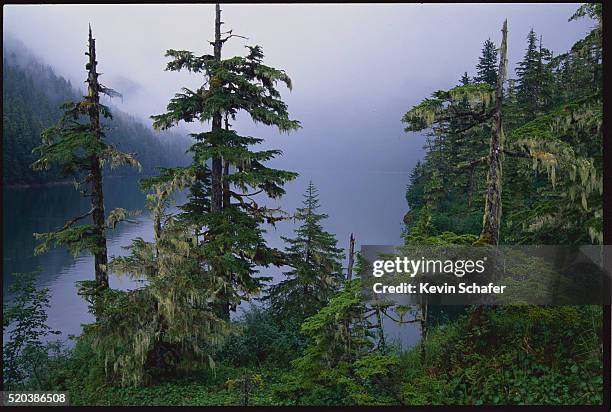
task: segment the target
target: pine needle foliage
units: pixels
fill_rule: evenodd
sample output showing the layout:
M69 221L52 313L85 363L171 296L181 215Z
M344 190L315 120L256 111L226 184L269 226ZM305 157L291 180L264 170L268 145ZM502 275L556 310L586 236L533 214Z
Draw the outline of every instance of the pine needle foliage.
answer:
M152 116L154 128L167 129L181 122L212 122L211 131L191 134L196 141L191 147L195 177L187 204L182 206L184 212L180 219L194 225L199 253L218 278L226 279L223 289L225 300L218 308L219 314L229 320L229 311L242 301L260 293L266 278L257 276L256 266L280 265L284 262L281 252L267 246L263 236L263 224L273 224L288 217L282 210L260 206L257 195L278 198L285 193L282 185L296 177L296 173L267 167L264 163L282 154L279 150L256 151L250 147L264 142L261 138L239 135L232 127L231 123L239 112L246 112L254 122L276 127L281 133L299 129L299 121L290 119L286 104L281 100L278 85L283 84L291 90L292 82L284 71L263 64L263 52L260 46L247 46L247 55L221 59L221 46L234 35L230 31L221 33L220 8L217 4L216 32L213 44L214 54L197 55L190 51L170 49L166 54L171 60L165 69L172 71L186 70L202 76L203 84L196 90L184 88L169 101L166 113ZM209 174L208 164L213 164Z
M112 119L112 115L108 107L100 103L100 94L112 97L119 96L117 92L99 83L98 79L95 43L90 27L89 31L88 50L85 54L89 57L86 67L88 74L88 94L81 101L67 102L62 107L64 113L57 125L49 128L42 133L42 144L33 150L38 158L32 165L33 170L47 170L56 165L63 176L74 176L76 189L91 200L91 209L84 214L67 221L64 226L53 232L33 234L41 242L35 249L35 254L43 253L53 247L65 246L75 256L85 250L94 255L96 287L91 291L83 291L87 295L108 288L106 237L106 229L113 228L121 221L127 220L134 213L129 213L124 209L118 209L111 212L105 221L104 198L102 188L103 170L106 165L114 168L124 165L128 165L140 170L141 166L134 154L122 152L105 140L105 127L100 124L100 118ZM76 225L78 221L91 217L92 223Z
M107 379L121 385L135 385L150 384L174 375L179 367L187 365L194 360L209 362L211 368L215 366L212 354L230 330L230 326L216 315L213 308L219 290L225 286L223 280L215 278L202 262L193 229L178 221L176 216L167 211L172 204L172 196L176 190L186 187L195 177L192 169L186 168L162 169L160 176L142 180L142 188L148 191L147 202L154 226L154 242L149 242L136 238L128 248L131 255L114 257L109 265L113 273L142 283L143 287L129 291L108 291L104 296L104 311L99 315L96 323L86 327L84 335L91 339L94 350L104 362Z
M303 223L295 232L296 238L281 237L288 245L285 252L291 270L284 273L286 278L277 284L270 287L266 299L270 301L273 311L281 318L299 317L300 321L314 314L325 305L338 289L343 279L342 267L343 251L337 247L337 242L334 235L324 230L321 221L327 218L326 214L317 212L320 207L317 190L311 181L304 196L303 207L297 209L293 219Z

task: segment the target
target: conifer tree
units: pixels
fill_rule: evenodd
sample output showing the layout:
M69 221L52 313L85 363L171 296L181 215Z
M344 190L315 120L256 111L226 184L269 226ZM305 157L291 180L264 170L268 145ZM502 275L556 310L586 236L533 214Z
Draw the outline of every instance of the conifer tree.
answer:
M526 109L527 116L525 120L530 120L547 107L550 100L550 89L552 80L552 76L548 64L552 58L552 53L547 49L542 47L542 37L538 38L533 29L531 29L527 37L527 48L523 60L519 62L516 69L517 79L517 97L519 104Z
M477 71L477 75L474 77L475 82L479 82L486 83L493 87L496 86L498 74L497 65L498 52L494 43L488 38L483 45L481 56L479 58L479 62L476 67Z
M168 212L175 191L190 184L197 176L192 168L161 169L160 175L142 180L141 188L147 192L147 207L151 210L155 238L152 243L137 237L128 248L131 253L127 256L114 257L109 264L114 273L144 283L144 287L129 291L113 291L105 296L105 310L94 325L85 327L85 335L92 338L96 352L107 363L107 379L123 385L149 384L173 376L179 363L208 358L213 367L212 349L220 344L229 331L229 325L215 314L213 305L216 300L217 289L215 280L199 262L201 250L194 243L194 233L196 229L179 220L176 215Z
M271 302L273 310L283 318L290 313L297 314L303 319L314 314L327 303L330 298L337 290L343 279L341 259L343 258L342 249L337 247L337 242L334 235L325 231L320 222L329 216L318 212L319 205L318 192L311 181L304 196L303 207L298 209L294 216L295 219L302 222L301 226L295 230L296 237L292 239L285 237L281 237L288 245L285 251L288 263L293 268L285 273L286 279L270 288L268 298Z
M281 252L267 246L263 238L262 223L273 224L284 217L282 211L259 205L254 196L262 194L274 199L284 195L283 183L295 178L297 173L265 167L264 163L282 153L278 150L253 151L250 146L263 142L260 138L238 135L230 123L240 111L246 112L254 122L277 127L279 131L286 132L300 128L299 122L289 118L286 104L281 99L276 85L280 82L291 88L291 81L285 72L263 64L263 52L260 46L247 46L248 52L245 57L238 56L222 59L222 45L232 37L241 37L229 31L221 32L221 10L218 3L215 7L215 40L211 42L213 54L196 55L188 50L168 50L165 55L172 58L166 70L178 71L185 70L202 75L204 82L196 91L185 88L169 102L166 113L152 116L155 129L167 129L181 122L211 122L211 131L192 134L196 142L191 148L193 163L190 167L195 169L197 178L195 183L201 187L200 193L210 193L210 206L192 189L182 218L188 220L198 228L195 233L202 258L201 264L207 267L212 277L219 280L217 287L220 291L217 312L222 318L229 319L229 310L259 291L265 278L256 276L256 267L284 263ZM211 165L209 187L204 170L208 161Z
M540 155L539 160L549 178L553 181L553 188L537 187L540 193L535 202L531 200L528 208L517 210L511 217L512 240L533 243L545 243L560 242L578 244L603 242L602 218L603 162L601 146L603 139L603 124L601 64L602 40L601 4L585 4L571 17L569 21L586 16L595 19L596 25L584 38L577 41L567 53L560 54L551 61L553 77L552 100L556 106L554 110L549 109L526 123L521 124L508 134L508 144L515 150L537 155L544 152L555 153L554 157L544 158ZM568 178L558 179L557 168L566 171ZM530 161L524 160L525 166L530 166ZM519 180L512 184L525 184Z
M122 208L115 209L109 213L105 221L104 195L102 186L104 165L109 164L111 168L127 164L140 169L140 165L133 155L119 151L104 139L104 128L100 123L100 117L112 119L109 108L100 103L100 95L104 94L110 97L119 95L117 92L99 83L98 78L95 42L90 27L89 32L86 70L87 70L88 93L83 100L76 102L69 102L63 105L64 114L58 125L45 130L42 135L42 144L34 150L39 157L31 166L36 170L47 170L55 164L59 166L62 176L75 176L75 188L86 188L80 192L85 196L90 198L91 206L89 211L66 222L64 226L56 231L47 233L36 233L35 237L43 242L34 251L39 254L54 246L65 246L76 256L81 250L87 250L94 255L95 275L95 288L85 294L102 291L108 288L108 280L106 230L114 227L119 222L126 219L131 213ZM76 223L91 216L92 224L75 225ZM89 118L86 123L81 122L83 117ZM82 285L89 290L88 282Z
M468 85L470 82L470 76L469 78L467 71L466 73L465 71L460 80L461 85Z
M483 228L480 236L480 240L490 244L497 245L499 238L502 202L501 203L502 180L503 145L504 135L502 121L502 109L504 90L504 83L506 79L507 61L507 20L505 20L502 29L502 41L500 51L500 59L495 94L495 104L492 114L492 119L493 125L490 143L489 155L487 161L488 166L487 179L487 187L485 199L485 206L483 220Z
M322 309L302 322L301 333L310 338L303 356L292 361L295 374L275 388L275 395L282 399L290 399L301 405L310 395L304 388L310 388L310 392L317 393L317 399L325 399L326 404L336 403L340 400L341 404L358 405L387 404L392 393L390 383L399 360L395 354L386 353L380 322L380 310L365 303L362 295L361 276L366 261L357 253L356 275L355 279L345 281L341 290L336 293Z

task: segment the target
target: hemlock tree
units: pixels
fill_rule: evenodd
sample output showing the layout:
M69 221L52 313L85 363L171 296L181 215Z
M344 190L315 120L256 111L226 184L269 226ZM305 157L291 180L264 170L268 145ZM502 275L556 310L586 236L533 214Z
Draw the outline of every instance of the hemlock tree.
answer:
M517 98L519 103L524 108L527 115L527 120L531 120L541 111L546 108L550 100L550 88L552 85L552 74L548 65L552 57L552 53L547 49L542 47L542 38L538 39L536 34L532 28L527 37L527 48L523 60L519 62L516 69L517 79Z
M503 144L503 134L501 113L506 66L507 36L507 22L505 21L502 30L501 56L499 66L497 84L496 88L492 88L488 83L479 83L463 86L458 86L448 91L438 91L433 94L433 99L427 99L407 112L402 120L408 124L407 131L419 131L430 127L435 124L444 124L458 118L465 119L469 124L459 132L467 131L484 123L491 121L492 125L489 155L469 162L476 164L485 160L488 166L487 177L487 184L481 241L485 243L497 244L499 235L499 224L501 216L501 168ZM466 101L470 104L465 106Z
M42 144L34 150L39 157L31 166L36 170L47 170L54 164L59 166L62 176L74 175L76 188L87 187L80 192L91 200L91 209L86 213L67 221L64 226L56 231L48 233L35 233L35 237L43 242L34 249L36 254L42 253L53 246L65 246L75 256L83 250L87 250L94 255L95 267L95 283L84 282L85 294L96 294L108 288L106 229L115 227L117 223L127 218L131 213L122 208L113 209L105 220L104 196L102 186L104 166L109 163L112 168L127 164L139 169L142 167L132 154L121 152L104 139L104 128L100 123L100 116L113 119L108 107L100 103L100 93L110 97L119 96L117 92L99 83L98 78L95 43L90 26L88 42L88 61L86 65L87 73L88 93L82 101L65 103L62 107L65 111L58 125L45 130L42 135ZM77 221L92 217L92 223L76 225ZM83 124L82 117L87 117L88 121Z
M285 400L289 399L299 405L313 403L361 405L384 404L397 404L392 390L391 382L399 360L396 355L382 351L378 325L372 322L376 309L369 306L363 301L361 279L357 278L345 281L342 289L331 298L329 302L315 314L309 317L302 323L301 332L311 339L302 357L296 359L291 362L294 369L275 389L275 397ZM359 278L361 271L361 258L358 254L356 274Z
M286 279L277 284L270 287L266 300L270 300L273 311L284 319L290 314L298 315L301 320L314 314L325 305L337 290L343 280L342 265L343 254L341 249L337 247L337 241L334 235L325 231L320 222L329 215L317 213L319 206L318 192L311 181L304 196L303 208L298 208L294 218L302 222L301 226L295 230L296 237L292 239L285 237L281 238L289 245L285 250L288 262L292 269L285 273Z
M189 365L189 361L208 358L210 366L215 367L211 355L212 349L221 343L229 330L229 324L215 314L213 306L217 293L214 280L200 263L200 251L195 244L195 229L178 220L177 216L168 212L174 192L194 181L195 175L193 169L172 168L162 170L159 176L142 180L142 188L147 191L147 206L150 210L153 223L154 241L149 242L137 237L128 248L131 252L129 256L114 257L109 264L114 273L142 282L145 286L135 290L125 291L114 290L105 295L104 313L94 325L85 328L85 336L92 337L93 346L100 359L105 359L107 378L122 385L134 385L149 384L174 376L179 364Z
M226 59L221 58L222 45L236 35L231 30L222 33L221 8L216 4L215 39L212 43L213 54L196 55L188 50L168 50L165 55L173 59L167 66L167 70L178 71L185 70L203 75L204 83L196 90L185 89L170 100L166 113L152 116L155 129L167 129L181 122L211 122L211 131L192 134L197 142L190 149L193 154L193 167L196 172L196 183L204 196L197 196L193 186L182 217L196 226L195 234L202 265L206 266L212 278L217 279L218 298L217 314L229 321L229 312L244 299L260 292L265 277L256 277L256 266L282 265L284 260L281 252L267 246L263 236L262 223L273 224L284 217L282 211L259 205L255 198L259 193L275 199L284 194L283 183L295 178L297 173L265 167L264 163L282 153L278 150L253 151L250 146L261 143L264 139L240 135L232 129L230 123L240 111L246 112L254 122L275 126L282 132L299 129L300 123L289 118L286 104L281 99L276 85L280 82L291 88L291 80L284 71L264 65L262 49L258 46L248 47L248 54L244 57L237 56ZM205 170L208 161L211 165L209 187ZM209 206L204 200L207 190L210 194Z
M477 75L474 77L474 81L477 82L486 83L495 88L497 82L498 72L497 68L498 62L498 51L494 43L489 38L484 42L481 56L479 58L479 62L476 67L477 71Z

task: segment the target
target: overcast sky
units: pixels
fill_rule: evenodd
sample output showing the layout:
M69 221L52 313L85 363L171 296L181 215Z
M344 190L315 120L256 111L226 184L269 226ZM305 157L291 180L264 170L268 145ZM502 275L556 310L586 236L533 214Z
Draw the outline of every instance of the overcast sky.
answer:
M568 19L578 6L574 4L492 4L356 4L352 5L289 4L285 5L223 5L224 28L248 37L248 41L238 38L230 40L224 50L224 56L243 53L245 43L263 45L267 64L286 70L295 83L293 93L284 92L292 115L303 122L304 129L288 138L299 141L300 152L325 142L333 155L326 158L329 162L336 159L337 150L348 150L348 145L365 144L369 149L409 139L403 133L400 118L405 111L435 90L452 87L465 70L472 75L483 41L489 37L499 45L501 24L506 17L509 23L509 58L511 73L524 52L526 35L531 27L543 35L544 45L556 53L564 51L589 30L589 20L567 23ZM213 38L214 5L175 5L10 5L4 7L4 30L23 41L31 50L76 84L84 79L85 46L88 22L92 24L97 43L99 66L106 84L124 93L124 102L114 101L118 107L142 118L163 112L168 99L182 86L197 87L202 81L194 74L165 72L164 50L171 48L192 50L199 54L211 51L207 41ZM385 157L385 169L406 170L380 149L371 159L379 169L384 164L373 159ZM241 120L240 125L250 130L248 123ZM356 160L368 160L360 152Z
M594 24L588 20L567 22L579 4L334 4L296 4L254 5L222 5L224 27L250 39L231 39L222 50L225 57L245 53L244 44L261 44L265 54L265 63L285 70L293 80L294 91L282 90L292 116L302 122L303 129L287 136L267 127L253 126L244 116L236 123L237 131L267 138L266 146L282 149L286 154L273 165L298 172L303 176L291 193L300 193L310 177L322 190L323 203L333 213L346 212L375 189L378 205L370 203L363 213L391 213L397 233L406 207L403 198L409 172L422 154L423 137L405 134L400 118L409 108L436 90L454 87L465 70L473 76L482 44L489 37L499 46L503 20L507 17L509 33L508 47L510 75L514 77L514 67L524 54L527 33L532 27L543 36L544 46L556 53L564 52ZM20 39L36 54L75 84L83 84L87 25L91 23L97 43L99 67L104 83L125 94L124 102L114 100L117 107L148 121L149 115L162 113L169 99L184 86L196 89L202 82L198 75L164 71L167 60L163 55L168 48L193 50L196 54L211 53L209 42L213 37L214 5L4 5L4 31ZM354 177L351 173L388 173L395 183L386 185L383 180ZM361 191L355 189L360 181L372 183ZM347 224L365 217L356 213ZM394 199L386 202L384 189ZM387 203L396 208L383 210ZM345 173L345 180L338 178L340 172Z

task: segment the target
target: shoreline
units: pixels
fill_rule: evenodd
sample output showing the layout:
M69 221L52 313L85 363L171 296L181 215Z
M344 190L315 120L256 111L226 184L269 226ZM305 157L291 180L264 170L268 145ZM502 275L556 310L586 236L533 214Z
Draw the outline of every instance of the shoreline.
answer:
M3 184L3 189L18 189L39 188L59 186L71 185L75 184L73 180L63 180L59 181L54 181L38 183L37 182L27 183L23 183ZM108 179L127 178L134 177L141 178L151 176L149 175L123 175L121 176L105 176L104 179Z

